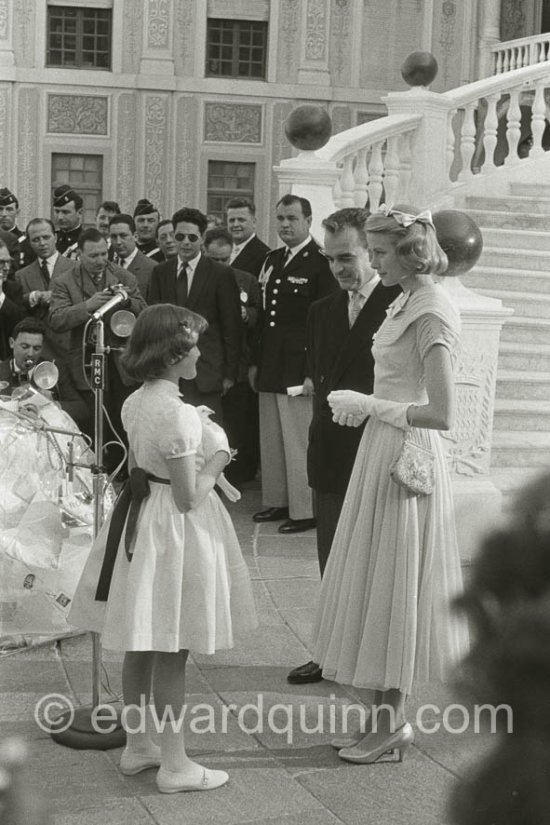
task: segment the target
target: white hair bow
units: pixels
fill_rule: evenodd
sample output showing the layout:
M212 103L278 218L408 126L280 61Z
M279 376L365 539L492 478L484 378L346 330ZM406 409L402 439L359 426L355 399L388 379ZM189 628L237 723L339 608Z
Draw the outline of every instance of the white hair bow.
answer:
M413 215L402 211L393 209L385 204L381 204L374 214L380 214L389 217L393 217L396 221L398 223L404 227L407 228L416 222L429 225L435 229L433 222L432 215L430 210L424 210L417 215Z

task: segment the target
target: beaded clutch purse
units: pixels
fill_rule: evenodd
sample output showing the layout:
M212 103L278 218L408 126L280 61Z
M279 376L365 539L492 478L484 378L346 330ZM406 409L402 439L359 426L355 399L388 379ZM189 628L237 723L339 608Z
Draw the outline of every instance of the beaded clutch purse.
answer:
M428 495L432 493L435 481L435 455L433 451L414 441L410 433L405 433L402 446L399 455L390 468L390 476L394 482L414 495Z

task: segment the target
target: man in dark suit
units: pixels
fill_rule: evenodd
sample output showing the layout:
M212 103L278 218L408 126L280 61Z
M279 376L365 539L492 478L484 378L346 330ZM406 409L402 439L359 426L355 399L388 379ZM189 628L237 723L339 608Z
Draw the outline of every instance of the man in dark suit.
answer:
M255 206L251 201L245 198L234 198L226 204L226 219L228 229L232 237L233 243L229 264L237 269L243 270L252 274L258 279L266 256L270 248L255 235L256 229Z
M54 221L57 226L57 238L56 245L59 252L68 258L74 259L78 258L78 242L80 235L83 230L82 223L83 198L67 184L62 184L54 189L53 204Z
M0 361L10 357L10 346L9 341L14 327L25 315L22 290L19 283L8 278L13 262L11 253L4 241L0 239Z
M364 225L369 214L363 209L345 207L322 221L325 231L324 250L340 290L312 304L307 321L307 381L314 394L313 415L309 432L308 453L308 482L313 489L317 524L317 546L320 570L323 575L364 426L356 428L341 426L333 422L327 397L333 390L350 389L369 394L373 392L374 364L371 350L373 338L385 317L387 307L402 291L397 287L385 288L370 266ZM291 671L287 679L292 683L317 682L323 677L317 663L309 662Z
M137 247L135 239L136 225L131 215L122 213L111 217L109 231L111 247L114 252L113 262L133 274L136 278L141 295L147 301L150 280L152 272L156 266L156 262L142 253Z
M197 209L184 208L177 211L172 218L178 250L178 256L156 266L151 277L149 293L149 303L170 303L186 307L204 317L209 325L198 341L201 355L197 364L197 378L183 382L182 388L186 401L195 405L204 404L214 410L217 419L221 422L223 418L221 398L229 391L236 381L241 347L241 320L239 292L234 276L230 268L211 260L202 254L201 249L207 222L206 216Z
M108 261L108 252L106 240L94 227L84 231L79 238L80 258L72 270L61 274L53 280L49 320L53 330L59 332L70 332L69 368L77 388L88 404L92 404L92 392L82 368L83 356L83 337L84 328L90 317L113 297L113 289L119 283L127 290L128 298L125 304L120 304L116 309L125 308L137 316L147 306L138 289L135 275ZM105 405L117 433L123 437L123 430L120 420L120 410L125 399L132 390L132 384L119 366L119 352L113 351L109 354L108 363ZM105 316L105 344L118 344L111 333L108 321L110 313Z
M62 256L56 248L56 238L53 224L48 218L34 218L27 226L26 233L30 247L36 257L33 262L16 273L16 280L21 286L23 293L23 301L28 315L42 322L45 328L45 337L42 355L46 360L65 359L68 353L68 333L56 333L50 328L48 319L51 296L51 280L64 272L71 271L75 265L75 261Z
M3 231L11 233L14 237L18 245L19 251L19 256L17 262L17 268L24 266L32 262L34 255L29 246L26 235L17 225L17 221L19 214L19 203L17 197L7 188L5 187L0 189L0 227Z
M45 338L45 328L41 321L35 318L26 317L16 324L9 342L12 352L12 357L6 360L0 361L0 395L11 395L15 389L29 384L32 379L32 369L42 362L52 360L44 357L43 345ZM78 392L67 368L62 361L55 361L59 374L57 383L53 391L41 391L54 401L58 401L61 408L71 416L81 430L86 430L88 425L90 410Z
M314 528L311 492L307 484L306 463L307 436L312 412L311 392L301 390L306 374L306 319L310 304L337 289L328 263L310 234L311 206L308 199L286 194L277 204L276 213L278 232L284 246L268 254L259 280L263 291L263 306L259 318L250 376L251 386L259 391L260 427L260 440L263 504L268 508L253 515L256 522L287 520L278 527L280 533L293 533ZM295 396L287 393L288 387L294 388Z
M257 279L251 273L230 267L239 289L242 334L240 363L235 384L222 398L224 426L231 447L237 451L235 458L226 468L225 474L230 482L237 485L255 479L259 464L259 431L257 394L253 392L248 382L248 370L250 363L250 339L256 324L260 303L260 291ZM226 265L231 255L232 238L227 229L220 227L207 230L204 237L204 253L213 260Z

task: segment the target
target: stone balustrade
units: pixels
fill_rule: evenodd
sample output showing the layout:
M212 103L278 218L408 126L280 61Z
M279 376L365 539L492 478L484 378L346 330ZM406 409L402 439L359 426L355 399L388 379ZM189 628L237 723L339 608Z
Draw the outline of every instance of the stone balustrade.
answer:
M491 48L494 74L501 74L512 70L550 61L550 32L500 43Z

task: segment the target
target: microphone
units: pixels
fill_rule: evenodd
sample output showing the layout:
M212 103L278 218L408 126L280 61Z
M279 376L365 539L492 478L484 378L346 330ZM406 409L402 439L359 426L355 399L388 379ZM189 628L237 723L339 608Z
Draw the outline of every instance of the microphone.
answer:
M96 321L100 320L103 316L116 306L127 301L128 299L128 293L126 289L119 285L112 288L117 291L112 298L92 313L91 318Z

